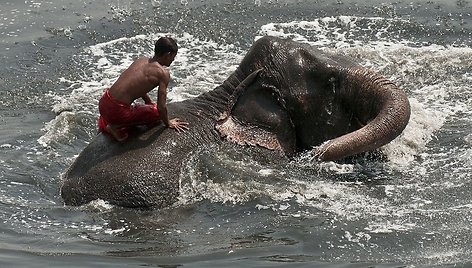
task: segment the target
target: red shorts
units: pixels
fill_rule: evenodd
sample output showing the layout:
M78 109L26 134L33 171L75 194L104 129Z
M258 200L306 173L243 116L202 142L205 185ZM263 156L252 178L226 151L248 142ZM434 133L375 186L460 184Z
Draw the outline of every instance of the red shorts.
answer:
M106 131L106 127L109 123L122 132L127 132L127 127L138 125L148 125L157 123L160 119L159 113L157 105L141 104L135 104L131 105L117 100L112 97L107 89L99 101L99 109L100 115L98 123L100 132L109 133Z

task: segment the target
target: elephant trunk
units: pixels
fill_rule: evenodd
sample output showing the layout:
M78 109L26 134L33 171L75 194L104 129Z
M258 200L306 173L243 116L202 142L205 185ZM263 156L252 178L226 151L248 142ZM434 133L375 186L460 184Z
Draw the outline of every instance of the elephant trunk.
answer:
M373 150L378 148L388 143L400 135L408 123L410 115L410 107L408 99L405 93L392 82L384 77L366 68L356 67L346 71L346 76L341 85L341 100L353 111L353 119L358 120L363 127L357 130L326 142L320 146L316 155L320 161L330 161Z

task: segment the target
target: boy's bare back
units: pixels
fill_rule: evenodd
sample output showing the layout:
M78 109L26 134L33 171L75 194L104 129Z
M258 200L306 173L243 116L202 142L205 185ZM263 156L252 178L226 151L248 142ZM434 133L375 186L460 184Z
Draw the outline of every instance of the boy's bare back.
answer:
M118 100L130 104L135 100L143 97L150 91L156 87L161 83L168 85L170 79L170 75L168 70L157 62L147 58L140 58L131 64L121 75L109 90L111 95Z

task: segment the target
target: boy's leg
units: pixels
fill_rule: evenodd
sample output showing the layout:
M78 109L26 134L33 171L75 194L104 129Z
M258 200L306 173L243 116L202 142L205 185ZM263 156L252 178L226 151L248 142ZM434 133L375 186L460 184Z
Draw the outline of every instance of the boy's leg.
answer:
M121 127L122 128L116 127L110 124L101 116L100 116L98 121L99 131L110 135L118 141L121 142L127 139L128 138L128 134L125 128Z
M122 142L126 140L128 137L129 136L127 132L124 128L117 128L109 124L108 124L105 129L106 129L106 132L112 135L118 142Z
M154 125L158 123L159 123L160 119L159 112L157 106L158 105L148 105L150 104L142 105L138 104L133 106L132 111L130 117L130 121L134 122L134 125Z
M119 142L125 141L128 137L127 128L136 125L148 125L148 126L157 124L160 120L159 113L156 105L138 105L140 104L131 106L129 109L118 111L120 110L115 110L113 116L109 119L114 119L113 123L108 122L100 115L99 122L99 129L104 133L110 134L112 136Z

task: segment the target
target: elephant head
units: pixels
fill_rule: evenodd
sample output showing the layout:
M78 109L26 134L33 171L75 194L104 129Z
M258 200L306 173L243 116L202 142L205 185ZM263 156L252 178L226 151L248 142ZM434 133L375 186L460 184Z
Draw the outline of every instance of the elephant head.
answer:
M288 155L316 147L316 157L322 161L335 160L375 149L389 142L399 135L407 125L410 114L410 107L406 94L388 79L345 58L325 53L310 46L289 40L272 37L263 37L255 43L242 61L239 68L242 73L256 75L248 82L242 83L233 93L227 110L216 126L221 135L236 143L257 145L283 152Z

